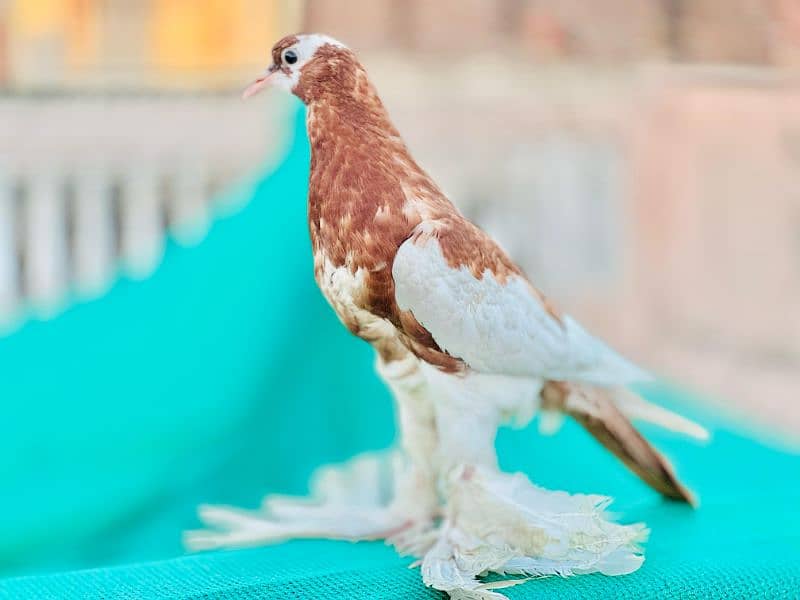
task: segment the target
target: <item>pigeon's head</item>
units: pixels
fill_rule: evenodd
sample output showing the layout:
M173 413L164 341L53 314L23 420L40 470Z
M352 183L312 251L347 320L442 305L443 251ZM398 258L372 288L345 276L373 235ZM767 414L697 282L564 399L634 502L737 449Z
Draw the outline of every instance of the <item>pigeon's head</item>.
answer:
M272 47L272 63L260 77L247 87L243 94L243 98L248 98L268 87L277 87L293 93L307 104L322 97L327 93L335 93L354 80L357 71L363 71L353 52L336 40L323 34L297 34L284 37Z

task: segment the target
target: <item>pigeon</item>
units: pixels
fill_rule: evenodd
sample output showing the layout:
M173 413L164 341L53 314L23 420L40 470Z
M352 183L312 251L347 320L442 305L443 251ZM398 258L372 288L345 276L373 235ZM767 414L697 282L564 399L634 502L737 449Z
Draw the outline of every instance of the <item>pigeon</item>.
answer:
M272 65L242 94L246 99L269 87L288 91L305 103L311 154L308 200L308 218L317 284L344 326L375 349L377 371L394 395L399 433L399 447L386 453L360 456L343 465L321 469L312 484L311 499L267 496L260 511L250 512L228 507L201 506L199 516L209 529L187 532L185 541L193 549L252 545L291 538L314 537L354 540L385 539L403 554L415 556L425 584L457 598L504 598L499 589L536 576L592 573L627 574L641 566L647 529L643 524L618 525L605 513L609 497L545 490L521 474L500 471L494 444L497 429L508 422L528 423L535 414L571 416L643 481L668 499L694 504L694 496L679 480L670 464L630 423L639 418L699 439L709 435L699 424L647 402L626 387L652 377L588 332L545 297L491 237L463 216L411 155L353 50L321 33L285 36L272 48ZM520 577L485 582L479 578L490 573Z

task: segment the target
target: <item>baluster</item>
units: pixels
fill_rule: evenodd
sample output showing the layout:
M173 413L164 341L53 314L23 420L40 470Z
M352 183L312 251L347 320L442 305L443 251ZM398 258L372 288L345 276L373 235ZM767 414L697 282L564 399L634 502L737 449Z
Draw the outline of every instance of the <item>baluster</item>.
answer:
M138 166L134 165L124 178L120 204L122 254L124 262L130 275L135 278L144 278L151 274L161 260L164 250L164 237L162 207L159 196L158 178L155 169L148 165Z
M33 307L43 317L53 316L62 305L67 287L67 255L65 207L62 180L54 170L43 168L28 175L28 194L24 204L25 223L24 240L25 266L24 276L26 291Z
M18 261L16 242L16 210L12 178L0 170L0 328L11 323L16 315L20 300Z
M206 198L206 189L203 165L198 162L188 162L180 165L174 174L172 196L168 207L169 211L170 228L178 242L187 245L197 244L205 235L209 226L208 198Z
M85 298L98 296L107 290L111 283L114 274L115 246L113 212L109 172L99 168L80 169L76 175L74 205L74 243L75 263L74 267L77 291Z

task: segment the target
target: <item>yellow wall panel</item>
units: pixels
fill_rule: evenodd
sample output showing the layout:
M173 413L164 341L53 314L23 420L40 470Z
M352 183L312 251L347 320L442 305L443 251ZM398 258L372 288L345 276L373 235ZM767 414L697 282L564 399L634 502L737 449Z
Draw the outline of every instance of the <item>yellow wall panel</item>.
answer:
M66 50L67 54L66 59L69 65L75 67L82 67L96 64L100 61L98 36L99 20L98 22L99 12L96 0L66 0L65 21Z
M277 37L296 28L286 23L286 15L296 13L296 0L8 0L6 25L10 41L8 53L18 81L35 84L44 78L48 83L65 82L78 83L82 81L152 85L216 84L238 80L241 74L263 66L269 59L269 49Z
M152 38L152 60L157 66L168 69L211 69L253 63L259 55L266 55L274 31L275 3L262 0L159 0L155 5L151 26Z
M35 37L58 34L62 34L66 13L66 8L64 0L16 0L11 3L9 24L12 30L21 37Z

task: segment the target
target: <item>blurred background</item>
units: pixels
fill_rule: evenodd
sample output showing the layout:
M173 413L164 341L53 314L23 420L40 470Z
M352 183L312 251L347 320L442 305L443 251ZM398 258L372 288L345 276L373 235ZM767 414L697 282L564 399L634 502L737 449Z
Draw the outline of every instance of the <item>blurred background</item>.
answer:
M174 478L177 456L196 456L190 435L201 436L210 454L223 436L260 422L303 434L302 408L283 420L262 407L277 384L266 376L283 344L299 342L282 329L310 319L294 300L313 290L305 237L303 125L297 102L276 94L242 104L238 92L267 65L273 41L296 30L328 32L358 51L411 150L463 211L497 237L541 289L593 331L652 370L696 393L707 405L787 440L800 440L800 4L792 0L438 0L0 0L0 354L4 472L11 501L40 511L26 520L3 514L0 573L103 563L131 556L97 544L110 524L134 522ZM117 453L128 439L127 457L153 455L142 481L119 484L115 503L98 494L85 463L104 464L103 478L126 463ZM343 432L329 431L326 449L310 455L284 487L300 490L315 461L356 451ZM284 380L279 392L326 396L338 385L347 394L347 363L338 371L286 371L326 381L298 391ZM42 490L62 484L75 496L54 521L43 520ZM323 348L340 333L317 296L313 300L326 329L310 331L307 344ZM355 406L314 417L325 423L363 419ZM264 281L278 259L294 288ZM254 463L242 472L263 487L265 464ZM140 552L145 559L175 554L175 547ZM365 444L380 448L392 439L388 429ZM285 432L281 449L291 454L298 439ZM94 551L77 550L77 540L93 540ZM166 439L183 440L181 448L159 446ZM363 393L385 394L373 381ZM197 398L174 407L167 398ZM282 295L284 313L270 315ZM295 248L303 260L286 259Z

